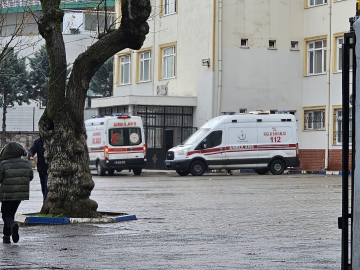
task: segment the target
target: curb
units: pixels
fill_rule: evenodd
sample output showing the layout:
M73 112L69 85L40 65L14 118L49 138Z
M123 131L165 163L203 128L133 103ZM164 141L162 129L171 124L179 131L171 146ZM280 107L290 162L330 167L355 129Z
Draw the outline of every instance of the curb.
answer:
M329 175L342 175L342 171L317 171L299 170L295 170L289 169L291 170L286 170L285 169L284 174L312 174ZM257 173L252 169L240 169L238 170L232 170L234 171L238 171L241 173ZM216 173L216 170L208 170L204 172L207 173ZM352 175L351 171L348 175Z
M103 215L110 215L106 217L96 218L67 218L59 217L55 218L49 217L43 217L33 216L38 213L26 214L20 214L16 216L15 221L22 224L29 225L38 225L42 224L49 225L65 225L69 224L88 223L113 223L117 222L133 220L137 220L136 215L131 215L123 213L105 212L97 212Z

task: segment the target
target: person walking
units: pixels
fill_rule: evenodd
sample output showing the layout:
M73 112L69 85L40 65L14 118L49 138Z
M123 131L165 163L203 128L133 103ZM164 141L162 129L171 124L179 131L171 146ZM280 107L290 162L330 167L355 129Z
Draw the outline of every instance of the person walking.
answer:
M16 212L22 200L29 200L29 184L33 177L33 170L31 165L28 160L20 158L27 155L26 151L18 142L10 142L1 150L0 157L0 195L2 219L4 223L3 230L3 243L11 243L10 236L15 244L19 241L19 234L18 232L19 228L18 224L14 221Z
M48 179L48 176L47 171L48 167L45 161L44 155L45 149L44 149L42 140L39 136L34 142L32 146L28 152L28 159L30 160L34 160L34 157L37 153L37 170L39 174L42 192L44 202L47 197L48 191L47 183Z

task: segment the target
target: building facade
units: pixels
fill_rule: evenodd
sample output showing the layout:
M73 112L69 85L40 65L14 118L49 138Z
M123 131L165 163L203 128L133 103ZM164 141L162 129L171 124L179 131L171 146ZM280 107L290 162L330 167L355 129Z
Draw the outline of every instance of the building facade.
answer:
M187 130L196 129L211 118L227 112L241 113L257 110L266 110L272 113L287 112L295 115L298 123L298 133L301 163L300 168L306 170L341 170L341 125L342 119L341 106L342 35L349 30L349 18L355 15L355 0L338 1L330 0L306 0L278 1L242 0L212 1L198 0L196 6L191 0L152 0L153 11L149 21L150 31L143 46L139 51L125 50L115 56L113 97L96 100L93 104L100 112L115 112L119 106L136 114L148 113L144 122L145 126L156 130L146 133L152 153L148 158L150 167L162 168L161 157L169 146L178 144L185 139ZM184 115L182 111L192 112L192 119L187 122L165 122L167 111L179 111L178 117ZM152 137L159 138L153 149ZM158 123L157 116L160 111L164 114ZM116 10L120 16L120 6Z

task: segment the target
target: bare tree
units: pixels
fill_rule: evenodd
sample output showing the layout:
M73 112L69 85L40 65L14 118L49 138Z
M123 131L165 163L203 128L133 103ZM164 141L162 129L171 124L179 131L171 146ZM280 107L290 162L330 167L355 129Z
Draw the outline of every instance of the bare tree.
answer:
M32 34L30 24L31 26L33 15L26 7L24 12L12 13L10 9L3 6L3 1L0 4L0 71L0 107L2 107L2 121L1 144L2 146L6 144L6 115L8 106L13 106L15 102L20 105L24 102L28 102L27 92L28 87L27 82L27 72L25 69L25 61L26 55L18 53L30 46L35 46L41 39Z
M64 13L59 7L60 1L50 0L41 0L43 14L38 23L39 31L46 42L46 46L50 60L50 76L47 97L47 107L39 123L40 134L44 141L45 147L45 157L49 166L49 180L48 184L49 194L42 208L41 213L55 215L62 214L69 217L97 217L97 203L89 198L94 185L88 164L89 159L86 141L86 133L83 119L83 110L90 80L98 69L112 56L125 48L140 49L149 30L147 22L151 9L150 0L121 0L121 23L118 29L109 32L105 34L75 60L69 82L66 87L66 69L67 65L65 49L61 28Z

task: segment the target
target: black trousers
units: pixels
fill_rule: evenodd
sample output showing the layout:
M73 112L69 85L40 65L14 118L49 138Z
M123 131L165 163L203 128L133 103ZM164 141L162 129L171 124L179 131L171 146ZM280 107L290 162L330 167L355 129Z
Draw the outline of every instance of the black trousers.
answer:
M46 198L48 193L47 180L48 182L48 174L46 173L39 173L40 180L43 197L44 202Z
M22 201L3 201L1 205L1 209L2 217L4 223L3 232L4 235L9 236L11 235L11 230L10 232L11 225L15 224L14 223L15 215L18 208L21 202Z

